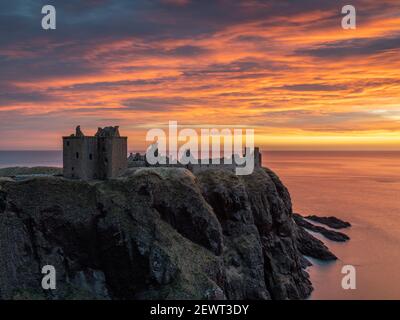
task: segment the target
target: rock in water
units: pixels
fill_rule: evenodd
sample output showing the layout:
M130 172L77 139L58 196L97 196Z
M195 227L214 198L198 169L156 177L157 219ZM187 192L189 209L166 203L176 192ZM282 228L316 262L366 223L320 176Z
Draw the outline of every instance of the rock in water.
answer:
M19 182L4 180L0 182L0 299L266 299L304 299L312 290L302 254L312 255L314 249L328 255L329 250L295 224L292 218L292 209L289 193L274 173L266 169L257 169L252 175L239 177L227 171L215 169L202 171L195 176L187 170L175 168L147 168L130 171L126 177L114 180L85 182L54 177L34 178ZM57 289L48 291L41 290L42 270L43 265L53 265L57 271Z
M315 225L309 222L300 215L295 213L293 215L294 220L298 226L302 227L308 230L316 232L321 234L328 239L333 241L342 242L348 241L350 239L346 234L339 232L331 230L329 230L323 227Z
M314 221L318 223L324 224L329 227L336 229L348 228L352 225L348 222L344 221L332 216L328 217L321 217L314 215L310 215L305 217L307 219Z
M329 261L331 260L335 260L338 258L334 254L330 252L328 248L325 246L323 242L317 239L307 232L304 228L300 227L297 232L297 241L298 247L301 253L307 256L317 259Z

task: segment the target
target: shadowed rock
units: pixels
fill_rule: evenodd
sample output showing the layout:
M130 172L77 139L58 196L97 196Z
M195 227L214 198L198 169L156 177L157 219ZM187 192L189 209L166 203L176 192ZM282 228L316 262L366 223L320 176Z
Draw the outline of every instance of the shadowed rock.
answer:
M313 290L308 275L304 270L307 264L302 254L326 260L335 258L323 244L293 222L290 194L276 175L268 169L257 169L251 176L237 176L225 170L212 169L203 171L195 176L186 169L168 168L148 168L129 171L124 178L101 181L73 181L58 177L33 178L23 181L0 180L0 299L188 299L304 299ZM41 267L50 264L57 269L57 289L48 291L41 290Z
M295 213L293 216L294 220L296 224L308 230L322 234L325 237L330 240L340 242L344 242L349 240L350 239L346 234L339 232L331 230L329 230L323 227L319 226L317 226L309 222L300 215Z
M307 256L317 259L329 261L330 260L336 260L337 258L324 244L323 242L313 236L303 228L299 226L297 234L297 245L301 253Z

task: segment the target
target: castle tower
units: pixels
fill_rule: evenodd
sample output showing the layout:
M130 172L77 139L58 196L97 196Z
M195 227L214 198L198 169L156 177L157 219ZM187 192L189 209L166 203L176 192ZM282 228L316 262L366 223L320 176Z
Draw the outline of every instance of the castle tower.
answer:
M67 137L63 137L63 177L87 180L94 179L107 179L117 177L127 169L127 137L120 136L118 127L113 127L99 128L95 136L85 136L78 125L76 133Z

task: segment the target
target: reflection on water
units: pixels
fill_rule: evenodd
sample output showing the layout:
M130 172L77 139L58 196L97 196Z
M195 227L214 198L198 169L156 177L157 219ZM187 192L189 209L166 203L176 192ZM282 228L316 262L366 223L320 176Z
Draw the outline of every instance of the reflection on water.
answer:
M333 215L351 222L353 227L344 231L352 239L347 243L336 243L319 236L338 257L339 261L331 263L323 263L313 260L314 265L309 270L315 289L310 299L400 299L400 152L270 152L263 155L264 165L269 167L277 173L290 191L295 211L304 214ZM342 290L341 285L341 267L347 264L355 265L357 272L357 290Z

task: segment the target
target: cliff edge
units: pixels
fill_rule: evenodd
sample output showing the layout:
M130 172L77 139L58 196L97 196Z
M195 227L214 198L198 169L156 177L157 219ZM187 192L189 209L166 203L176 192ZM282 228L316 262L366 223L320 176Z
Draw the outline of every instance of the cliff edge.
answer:
M0 179L0 299L271 299L304 299L312 292L312 286L305 268L307 264L302 254L325 259L336 259L326 247L294 222L290 195L277 176L269 169L257 169L251 176L237 176L228 171L215 169L205 170L194 175L186 169L172 168L140 168L129 170L124 177L112 180L84 182L56 177L37 177L17 182L10 179ZM53 265L57 272L57 289L44 291L41 286L43 265Z

